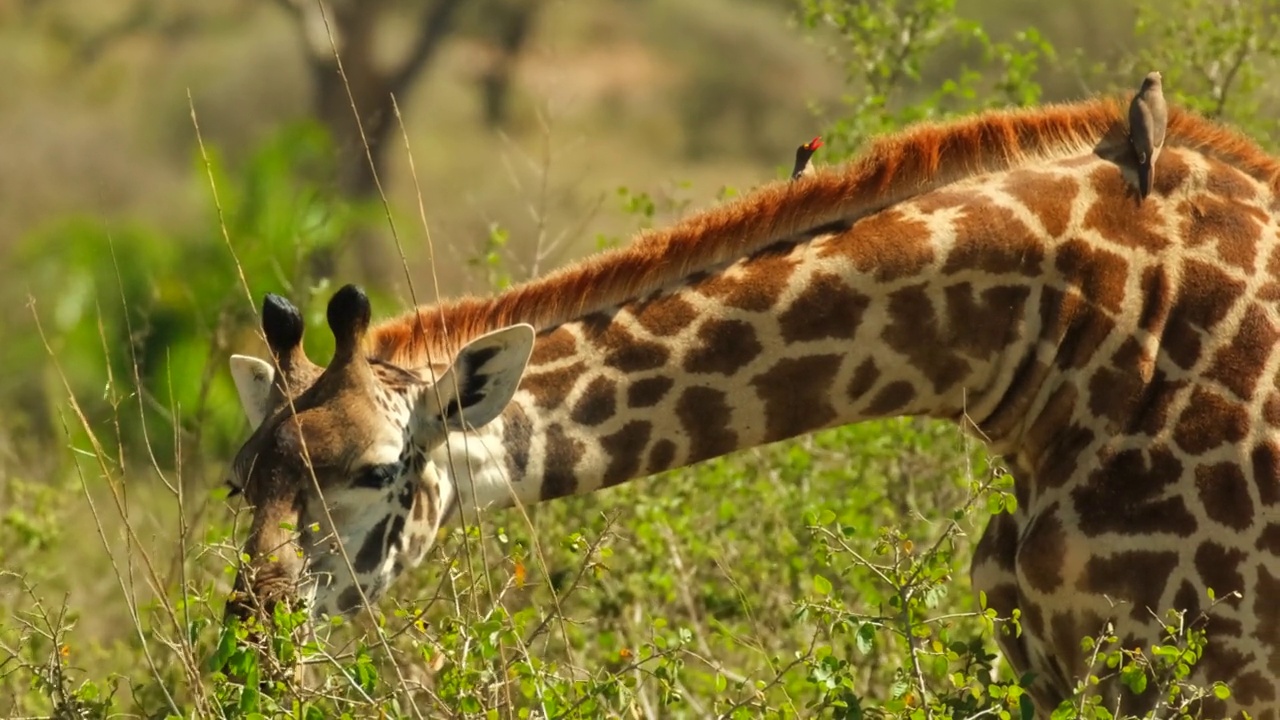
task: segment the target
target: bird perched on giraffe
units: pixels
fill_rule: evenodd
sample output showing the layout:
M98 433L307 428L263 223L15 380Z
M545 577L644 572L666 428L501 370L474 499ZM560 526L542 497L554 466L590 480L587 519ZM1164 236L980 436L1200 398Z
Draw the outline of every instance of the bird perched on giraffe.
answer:
M816 136L810 142L800 145L797 149L795 155L795 160L791 176L791 180L796 180L802 177L813 173L813 168L811 164L811 159L814 154L823 144L820 136Z
M1156 161L1166 135L1168 112L1162 88L1162 74L1156 70L1146 75L1140 88L1131 101L1129 109L1129 137L1136 156L1137 164L1139 197L1142 201L1149 195L1152 186Z

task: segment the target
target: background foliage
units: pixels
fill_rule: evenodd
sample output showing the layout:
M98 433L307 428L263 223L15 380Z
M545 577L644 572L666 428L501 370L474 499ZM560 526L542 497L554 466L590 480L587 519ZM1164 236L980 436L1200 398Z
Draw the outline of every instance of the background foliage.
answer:
M9 410L0 422L0 715L140 716L697 717L1023 716L1021 689L994 657L994 633L1016 631L1016 618L997 618L973 601L967 559L987 517L1013 509L1009 479L978 445L949 426L907 419L862 424L731 456L587 497L495 514L485 526L456 530L373 617L320 629L320 644L281 629L265 657L238 645L216 625L229 583L237 522L220 480L246 429L224 364L231 351L257 351L254 308L267 290L291 296L317 330L331 287L359 276L373 291L378 313L434 296L430 258L443 293L499 288L784 173L793 147L820 130L829 143L818 160L836 163L871 137L917 120L1132 88L1147 69L1160 68L1172 99L1235 124L1272 149L1277 141L1277 5L1269 1L1051 5L945 0L750 0L547 3L517 47L498 28L502 2L457 15L435 66L405 103L382 167L387 200L339 181L352 156L334 120L297 90L307 66L285 51L292 2L273 9L235 2L189 15L163 3L137 2L123 20L57 3L19 3L0 12L0 64L13 70L13 94L0 102L2 141L0 235L10 312L0 318L0 391ZM1180 682L1204 641L1171 628L1169 643L1137 657L1098 637L1098 672L1168 687L1169 715L1196 690ZM1082 684L1081 697L1057 716L1107 717ZM308 332L309 354L327 357L328 332ZM436 236L429 251L419 201ZM505 72L509 95L492 106ZM305 678L285 671L304 657Z

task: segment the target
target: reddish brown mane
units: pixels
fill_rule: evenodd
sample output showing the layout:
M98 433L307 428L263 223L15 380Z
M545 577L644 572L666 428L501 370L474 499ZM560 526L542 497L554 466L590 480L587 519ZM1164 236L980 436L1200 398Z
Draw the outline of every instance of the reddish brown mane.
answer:
M554 326L593 311L613 306L671 284L693 272L741 257L782 240L832 222L853 220L964 177L1022 166L1033 161L1124 148L1127 99L1103 98L1083 102L1030 109L988 112L953 122L920 124L893 135L876 139L860 157L840 167L818 172L794 182L774 182L734 201L706 210L667 228L644 232L626 247L601 253L489 298L469 297L421 308L373 327L370 351L376 356L409 367L447 359L460 342L499 327L525 321L540 329ZM1280 162L1264 153L1248 138L1178 108L1171 108L1166 145L1185 147L1219 159L1280 190Z

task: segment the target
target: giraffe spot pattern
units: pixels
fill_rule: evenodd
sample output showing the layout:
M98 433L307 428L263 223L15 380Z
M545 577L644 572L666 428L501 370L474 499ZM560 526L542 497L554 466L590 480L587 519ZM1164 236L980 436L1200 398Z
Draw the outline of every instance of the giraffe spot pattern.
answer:
M1240 443L1247 436L1250 426L1247 407L1232 401L1218 393L1203 387L1196 387L1187 406L1179 418L1173 430L1173 437L1178 446L1189 454L1198 455L1226 444Z
M1082 224L1084 228L1097 233L1110 243L1124 247L1160 252L1166 249L1170 244L1159 223L1160 211L1155 202L1135 203L1136 194L1131 186L1126 184L1113 165L1102 165L1090 175L1089 180L1097 197L1084 214ZM1168 153L1163 153L1160 158L1160 170L1156 176L1162 176L1165 172L1165 158Z
M1253 483L1258 489L1258 500L1265 506L1276 505L1280 500L1280 449L1275 442L1264 442L1252 447L1253 451L1249 456L1249 464L1253 469Z
M827 339L853 339L862 320L863 315L871 301L869 297L855 291L836 274L820 272L814 275L787 309L778 316L783 340L789 343Z
M1010 209L979 201L963 208L955 222L954 244L940 270L946 276L968 271L976 271L988 275L1033 277L1039 275L1044 261L1044 244L1023 221L1016 217Z
M1254 507L1248 488L1248 483L1240 466L1231 462L1224 462L1209 466L1202 465L1195 469L1195 484L1199 497L1208 517L1215 522L1235 530L1246 530L1253 524Z
M580 324L584 337L603 353L604 365L628 373L650 370L664 366L669 358L669 350L663 345L657 342L638 339L611 314L601 312L589 315L581 320Z
M1245 175L1231 166L1209 158L1208 174L1204 183L1207 191L1216 195L1231 199L1238 203L1246 203L1254 201L1258 198L1258 193L1254 186Z
M603 485L607 488L639 475L642 455L649 442L652 431L652 423L642 420L632 420L616 432L600 439L601 446L609 457L609 462L603 477Z
M1058 511L1059 505L1055 502L1032 521L1020 542L1017 553L1017 564L1022 577L1026 578L1031 588L1048 594L1057 590L1063 585L1062 568L1066 553L1066 537Z
M986 288L976 295L972 284L967 282L949 286L944 290L948 327L964 330L954 333L953 347L975 358L985 360L1006 348L1021 333L1026 303L1031 289L1026 286L998 286Z
M1191 259L1185 262L1182 269L1181 291L1170 310L1162 345L1168 355L1181 369L1189 369L1199 359L1201 352L1200 332L1212 333L1230 311L1236 300L1244 292L1244 282L1233 278L1220 269L1203 261Z
M1182 220L1180 237L1184 237L1191 248L1214 243L1218 260L1251 273L1257 261L1258 247L1266 217L1255 215L1256 210L1248 209L1229 199L1203 194L1182 202L1178 215Z
M1203 583L1214 591L1216 597L1225 598L1232 592L1246 592L1244 577L1240 570L1240 564L1247 559L1246 553L1237 549L1229 549L1214 541L1207 541L1200 544L1196 549L1194 560L1195 567ZM1236 607L1242 602L1240 596L1223 600L1226 604ZM1241 629L1237 628L1233 634L1239 635Z
M574 406L570 416L573 421L584 426L593 427L603 423L615 415L617 399L617 383L613 380L602 376L598 376L590 381Z
M1280 523L1270 523L1261 530L1256 541L1255 546L1258 550L1266 552L1276 556L1280 556Z
M1056 365L1062 370L1081 369L1093 362L1099 346L1103 344L1115 327L1115 321L1088 301L1077 291L1066 292L1052 287L1043 287L1041 293L1040 316L1043 329L1042 338L1057 345Z
M745 321L733 319L709 319L698 328L697 336L702 344L691 348L683 360L683 368L690 373L713 374L731 376L753 361L763 350L753 326Z
M540 334L537 338L528 364L533 367L572 357L577 349L577 343L573 335L565 327L560 327L553 330Z
M1054 259L1054 267L1069 286L1078 289L1081 294L1111 314L1119 313L1125 297L1125 285L1128 275L1128 264L1122 256L1100 247L1093 246L1081 239L1071 239L1058 246Z
M880 376L880 372L872 358L865 358L854 371L850 380L846 393L851 400L858 400L873 387Z
M836 418L836 411L828 399L830 387L841 364L841 356L832 354L782 359L750 381L765 406L766 442L792 437L826 425Z
M1056 238L1065 234L1079 189L1077 181L1069 177L1058 177L1051 174L1029 170L1021 170L1010 173L1003 185L1006 192L1020 202L1022 206L1034 213L1050 236Z
M696 284L696 289L702 294L719 300L728 307L754 312L765 312L775 308L798 263L797 259L790 254L794 247L794 243L780 243L763 250L739 264L739 272L732 275L711 275Z
M545 409L556 407L561 404L579 378L587 371L587 364L581 360L565 367L548 371L527 373L519 386L531 394L537 407Z
M915 284L893 292L888 297L889 321L883 332L883 339L889 347L902 355L930 381L935 392L939 394L952 387L970 372L971 364L949 347L952 334L960 329L949 330L942 327L925 284Z
M657 376L637 380L631 383L627 390L627 403L630 408L644 408L656 406L670 391L674 384L674 379L664 376Z
M1180 480L1183 466L1168 447L1156 444L1144 451L1137 449L1122 450L1102 460L1097 468L1089 474L1087 483L1070 492L1079 518L1079 529L1089 537L1105 533L1157 536L1167 534L1188 537L1197 529L1197 523L1180 494L1165 498L1166 489ZM1150 463L1144 458L1144 454L1150 456Z
M1252 609L1257 618L1255 637L1271 649L1267 661L1267 667L1270 672L1280 675L1280 603L1276 602L1276 598L1280 597L1280 575L1272 574L1264 564L1258 567L1257 579L1252 594Z
M1088 558L1077 587L1079 591L1130 600L1131 604L1128 609L1132 619L1144 623L1152 610L1159 611L1167 580L1180 561L1177 551L1131 550L1114 553L1108 556L1095 555ZM1077 644L1081 635L1077 635L1071 642ZM1087 631L1095 634L1100 625Z
M1241 400L1247 401L1252 398L1270 353L1280 344L1280 334L1272 323L1268 321L1264 310L1259 305L1252 305L1247 309L1238 329L1230 342L1217 352L1206 376L1221 383L1229 389Z
M737 448L737 433L730 428L731 412L724 392L701 386L692 386L685 389L677 402L676 414L689 438L689 455L686 464L728 453Z
M908 404L916 398L916 392L914 387L910 382L900 380L889 383L875 394L865 412L868 416L885 417L905 410Z
M650 475L670 468L674 464L676 448L675 443L669 439L664 438L655 442L650 449L646 471Z
M934 251L931 245L932 235L927 225L921 220L906 218L900 210L887 209L858 220L848 232L833 237L820 248L820 258L843 257L850 261L857 272L871 276L876 282L889 282L914 276L934 261Z
M507 407L503 429L503 446L505 450L508 479L512 481L521 481L527 476L531 443L531 424L523 408L518 403L512 403Z
M570 437L560 424L551 424L545 434L545 458L544 477L541 493L543 501L573 494L577 488L577 465L585 452L585 447L580 440Z
M677 335L696 319L697 313L689 301L677 294L659 294L651 299L638 303L631 309L639 325L652 334L659 337L669 337Z

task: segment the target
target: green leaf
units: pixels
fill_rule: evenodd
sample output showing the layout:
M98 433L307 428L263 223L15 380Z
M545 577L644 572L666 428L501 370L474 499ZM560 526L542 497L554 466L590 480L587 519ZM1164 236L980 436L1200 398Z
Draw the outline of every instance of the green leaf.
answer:
M816 573L813 578L813 583L815 592L821 595L826 596L830 594L832 590L832 586L829 580L822 575Z

